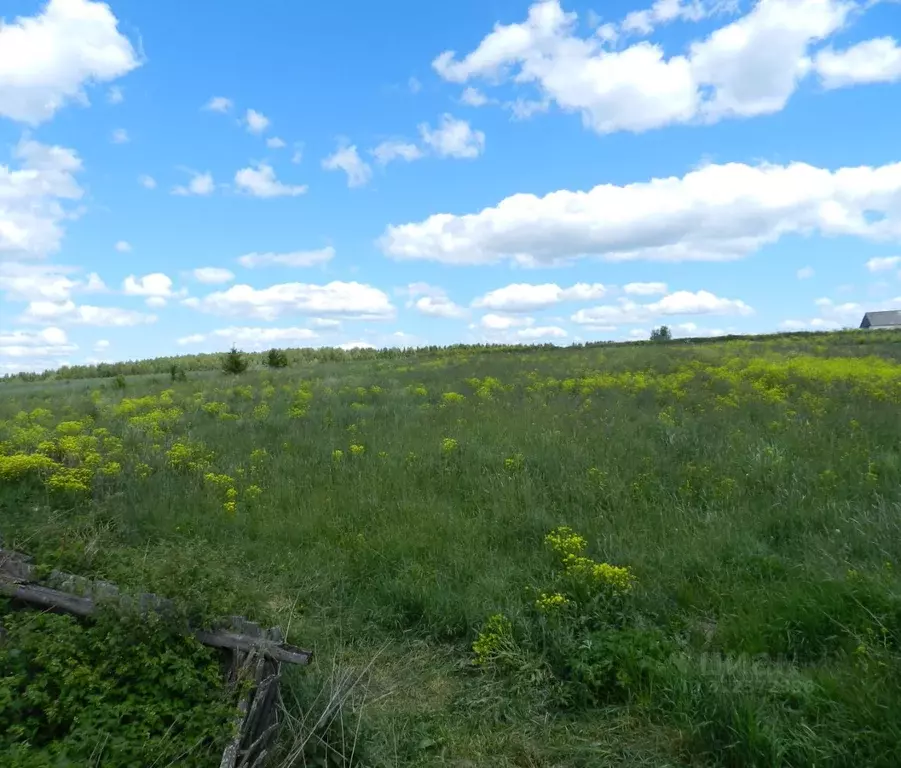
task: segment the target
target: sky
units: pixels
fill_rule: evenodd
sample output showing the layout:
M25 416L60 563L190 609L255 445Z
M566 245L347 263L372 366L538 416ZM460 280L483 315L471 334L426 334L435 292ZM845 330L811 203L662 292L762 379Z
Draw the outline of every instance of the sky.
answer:
M573 342L639 339L665 323L678 337L858 327L864 311L901 308L901 5L888 0L669 0L618 2L491 0L294 3L257 0L254 4L129 0L4 0L0 5L0 372L238 348Z

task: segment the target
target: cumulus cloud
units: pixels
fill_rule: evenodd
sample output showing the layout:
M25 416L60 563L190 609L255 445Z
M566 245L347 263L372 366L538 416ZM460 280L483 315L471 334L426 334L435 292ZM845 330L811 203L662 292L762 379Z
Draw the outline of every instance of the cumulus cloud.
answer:
M892 37L882 37L861 42L841 51L836 51L830 48L819 51L814 60L814 66L823 86L828 89L833 89L868 83L888 83L901 80L901 48Z
M330 246L321 249L308 251L300 251L285 253L274 253L270 252L245 254L237 259L238 263L247 268L266 266L307 267L324 264L331 260L335 254L335 249Z
M152 323L158 319L155 315L113 307L101 307L86 305L76 305L72 300L55 302L51 301L36 301L30 302L21 317L22 322L38 324L56 323L105 327L121 327Z
M576 33L577 14L564 11L559 0L539 0L530 7L525 22L495 25L474 50L459 59L455 51L444 51L433 62L433 68L446 81L464 84L478 79L490 84L511 81L518 86L532 85L540 95L537 103L550 102L567 112L578 113L586 126L599 133L649 130L672 124L708 122L773 113L782 109L811 68L811 48L841 28L856 5L848 0L759 0L746 14L691 42L685 51L667 55L662 45L643 40L617 50L609 49L610 34L581 37ZM647 32L658 22L698 16L695 4L666 0L625 19L625 30Z
M82 162L75 151L61 147L45 145L26 138L19 142L13 150L13 157L19 164L18 168L0 164L0 257L27 258L43 257L58 250L63 236L63 222L73 214L64 203L81 199L83 192L75 177L82 169Z
M124 96L122 88L118 86L111 86L107 92L107 102L114 105L122 103L124 100Z
M348 187L358 187L363 186L369 182L372 175L372 168L360 157L355 145L340 146L333 154L323 159L322 164L323 169L334 171L339 170L344 171L347 176Z
M357 341L352 341L343 343L337 346L342 350L349 351L356 349L375 349L376 347L372 344L365 341L359 340Z
M185 305L209 314L249 317L270 321L286 315L334 315L363 319L385 319L393 316L395 310L386 294L372 286L355 282L334 281L324 285L297 283L276 284L263 289L257 289L245 284L236 285L224 291L212 293L202 298L192 298L182 301Z
M176 295L173 291L173 280L163 273L151 273L138 278L130 274L123 282L123 292L127 295L149 297L168 298Z
M70 354L79 348L75 345L70 343L65 332L57 327L52 326L36 331L27 331L19 330L8 332L0 332L0 358L22 358L59 356Z
M901 256L893 256L889 257L878 257L869 259L866 263L867 269L871 272L875 272L888 271L901 266Z
M422 221L388 227L379 242L384 253L398 259L437 261L452 264L490 264L507 260L530 266L552 264L593 254L615 262L638 259L661 261L723 261L742 258L788 234L851 235L881 240L901 238L901 163L843 168L833 171L799 163L784 165L707 164L680 177L658 178L626 185L602 184L586 192L562 190L540 197L530 194L516 194L478 212L464 215L435 214Z
M509 285L489 292L473 301L472 306L499 311L514 312L531 311L548 307L565 301L589 301L599 299L606 295L609 289L600 283L589 284L579 283L565 289L554 283L538 285L520 283Z
M68 299L74 292L94 293L106 290L106 286L96 273L91 273L85 278L76 276L77 268L52 265L0 261L0 289L7 300L16 301L48 300L55 301Z
M481 91L477 88L471 86L467 86L462 93L460 98L463 103L469 106L478 107L483 106L489 102L488 97Z
M286 142L279 137L271 137L266 140L266 144L268 148L273 149L278 149L286 147Z
M424 144L440 157L449 157L469 159L476 158L484 151L485 143L485 134L481 131L472 129L467 121L458 119L449 114L444 114L438 127L433 129L427 124L423 124L419 127L421 138Z
M505 315L494 313L489 313L482 316L479 321L478 325L483 329L491 331L502 331L517 327L534 325L534 318L511 315Z
M177 339L178 345L190 345L203 343L213 340L255 349L262 349L277 344L289 344L309 341L319 338L315 331L305 328L291 327L283 328L259 327L242 327L233 326L222 329L218 329L206 334L194 334Z
M815 272L813 268L809 266L805 266L797 270L796 274L797 278L802 280L810 278L814 276Z
M148 175L142 175L137 178L140 185L147 189L156 189L157 184L154 178Z
M243 168L236 172L234 179L237 188L253 196L263 198L270 198L284 196L298 196L305 193L308 189L307 185L291 185L280 182L276 177L275 170L269 165L262 162L253 167Z
M201 196L205 196L210 194L214 191L215 185L211 173L207 172L203 173L195 172L190 172L192 176L190 182L186 185L178 185L172 189L172 194L180 196L188 196L192 195Z
M448 296L423 296L415 301L414 306L417 311L426 316L446 318L461 318L467 316L467 310L453 302Z
M383 142L374 148L371 153L379 164L384 165L394 160L400 159L409 162L421 158L423 154L419 147L409 142L393 140Z
M270 120L263 114L253 109L247 109L245 116L244 121L248 131L255 134L259 134L265 131L270 124Z
M540 326L527 328L516 331L516 336L525 341L555 339L565 338L568 334L565 330L557 326Z
M210 99L204 106L203 109L222 113L230 111L233 106L233 101L227 97L215 96Z
M111 137L112 142L118 144L122 144L127 143L130 139L129 135L126 129L120 128L113 131Z
M121 253L126 253L132 251L132 246L127 241L121 240L116 242L114 246L115 250Z
M138 58L129 40L118 31L118 21L107 4L88 0L50 0L37 15L16 18L10 23L0 22L0 116L33 125L48 121L63 106L71 102L87 104L86 86L113 81L139 66Z
M200 268L195 268L192 272L193 277L198 281L205 284L221 284L231 282L235 277L234 273L227 269L215 267L204 267Z
M643 296L665 294L668 290L667 284L662 282L635 282L626 284L623 288L624 292L628 295L634 295Z
M664 296L656 302L641 304L624 297L614 304L597 306L577 311L570 319L574 322L581 325L605 327L626 324L645 323L656 317L684 315L750 315L754 310L742 300L722 298L708 291L701 290L696 292L686 291L677 291Z

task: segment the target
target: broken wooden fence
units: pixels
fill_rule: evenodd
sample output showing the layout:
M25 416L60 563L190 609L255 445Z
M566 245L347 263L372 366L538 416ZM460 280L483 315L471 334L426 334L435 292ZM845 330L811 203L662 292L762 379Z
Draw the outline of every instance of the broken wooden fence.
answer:
M226 747L219 768L262 768L267 760L279 726L277 703L282 663L309 664L312 652L286 644L279 628L265 630L241 617L231 617L229 629L191 631L199 643L231 652L230 682L248 689L240 701L236 734ZM114 584L53 570L41 584L30 556L0 548L0 594L36 607L86 617L94 613L100 601L113 603L122 608L136 608L141 612L171 613L173 606L171 601L152 594L143 594L135 598L121 594Z

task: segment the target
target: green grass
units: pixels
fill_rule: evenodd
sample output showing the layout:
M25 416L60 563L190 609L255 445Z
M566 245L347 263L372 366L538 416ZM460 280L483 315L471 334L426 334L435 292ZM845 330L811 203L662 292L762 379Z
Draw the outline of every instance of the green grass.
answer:
M295 744L295 764L350 765L410 766L784 765L891 766L901 746L901 339L893 334L843 334L753 341L491 352L457 349L442 354L302 364L275 371L252 369L236 379L206 372L170 385L167 377L129 377L125 391L99 380L4 385L0 409L0 458L41 451L63 464L91 464L88 492L8 468L0 494L0 525L6 544L31 552L42 564L115 581L124 588L169 594L203 617L239 614L290 628L290 641L317 651L315 667L291 673L282 761ZM543 537L563 524L585 537L590 559L628 568L637 582L627 595L583 594L556 618L535 611L535 590L579 591L565 579ZM509 648L476 666L472 646L489 615L509 618ZM85 439L62 458L56 424L90 417L81 433L103 428L122 442ZM209 453L209 466L177 469L166 454L179 440ZM152 395L126 413L121 403ZM52 413L20 418L38 407ZM122 472L101 471L111 460Z

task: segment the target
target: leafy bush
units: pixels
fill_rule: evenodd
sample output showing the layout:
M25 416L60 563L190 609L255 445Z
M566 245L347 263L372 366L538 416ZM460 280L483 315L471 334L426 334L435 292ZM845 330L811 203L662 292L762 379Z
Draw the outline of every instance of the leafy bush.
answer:
M222 371L228 374L237 375L245 372L248 367L248 362L245 356L234 346L222 359Z
M286 353L280 349L273 348L268 351L265 361L267 366L271 368L283 368L288 366L288 359Z
M30 611L0 613L7 635L0 652L0 760L8 768L32 768L63 765L151 765L206 766L217 763L229 733L229 724L234 711L214 652L169 628L157 617L142 619L101 614L95 622L80 622L70 617Z

